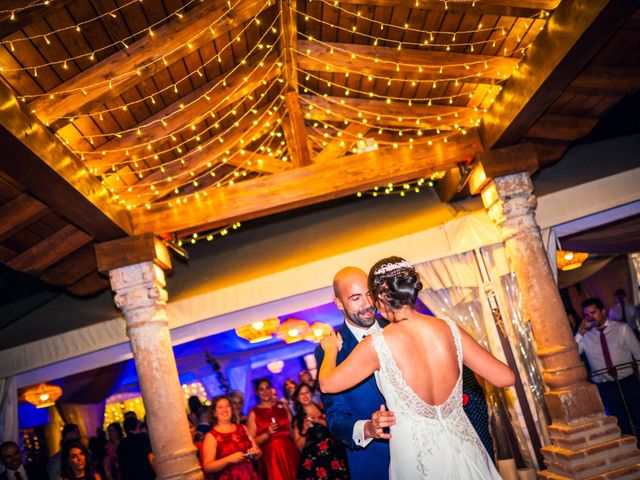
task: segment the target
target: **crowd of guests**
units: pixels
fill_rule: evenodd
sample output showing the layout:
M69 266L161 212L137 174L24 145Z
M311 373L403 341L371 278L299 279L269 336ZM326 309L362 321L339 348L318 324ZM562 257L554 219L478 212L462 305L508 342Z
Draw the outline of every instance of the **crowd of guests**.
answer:
M329 433L322 406L311 374L305 370L300 373L297 384L293 379L287 379L284 384L283 396L279 399L269 379L261 378L254 382L257 404L245 418L242 414L244 395L236 390L228 395L215 398L209 408L197 404L195 399L191 402L189 416L202 468L207 478L224 480L231 479L249 480L266 479L283 480L306 479L348 479L345 449Z

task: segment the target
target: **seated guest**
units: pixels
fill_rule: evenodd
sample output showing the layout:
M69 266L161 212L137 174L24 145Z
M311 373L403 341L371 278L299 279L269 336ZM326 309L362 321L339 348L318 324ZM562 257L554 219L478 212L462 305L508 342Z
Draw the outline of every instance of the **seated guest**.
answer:
M244 401L244 394L238 390L232 390L228 395L229 400L230 400L233 412L233 419L234 423L238 423L244 425L246 424L247 416L243 415Z
M155 473L152 467L153 457L151 446L148 436L140 431L140 421L133 417L125 418L123 425L126 437L122 440L117 448L118 461L122 480L150 480L156 478Z
M60 451L50 458L47 464L47 472L50 480L58 480L60 472L61 456L62 451L67 443L80 441L80 436L81 438L79 427L75 424L69 423L64 425L62 430L61 447Z
M89 461L90 455L88 449L79 442L70 442L65 445L61 455L61 465L60 480L101 480L101 476L94 472Z
M329 480L336 479L349 479L345 450L343 446L332 437L328 429L323 410L313 401L313 389L304 383L300 383L296 388L294 394L296 414L293 419L293 433L296 446L302 451L300 458L296 480L302 480L322 478Z
M254 383L259 402L250 412L247 421L248 430L262 450L262 456L259 465L262 478L272 480L291 480L295 479L298 463L299 452L291 436L291 415L286 407L276 400L273 395L271 382L266 378L261 378Z
M45 480L47 477L45 471L38 469L35 465L27 464L23 464L22 456L18 444L12 441L7 441L0 444L0 462L6 470L0 474L0 480Z
M254 465L253 460L259 457L261 453L254 440L249 434L245 426L233 422L233 411L228 397L222 396L214 399L211 407L214 426L205 436L201 456L201 463L204 471L210 479L223 480L257 480L258 476Z

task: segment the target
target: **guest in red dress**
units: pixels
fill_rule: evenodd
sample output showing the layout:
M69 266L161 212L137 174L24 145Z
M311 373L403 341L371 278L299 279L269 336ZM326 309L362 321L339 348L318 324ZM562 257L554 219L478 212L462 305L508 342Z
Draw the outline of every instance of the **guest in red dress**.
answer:
M291 436L291 415L288 409L274 398L272 391L272 385L268 379L264 378L256 381L256 391L259 401L258 405L250 411L247 421L247 428L254 437L262 450L262 458L259 464L261 476L266 480L295 480L299 457L299 452Z
M209 480L258 480L258 476L254 465L253 460L260 457L261 452L252 437L244 426L232 422L233 413L229 399L224 395L213 400L211 408L215 426L205 435L201 458L203 469Z

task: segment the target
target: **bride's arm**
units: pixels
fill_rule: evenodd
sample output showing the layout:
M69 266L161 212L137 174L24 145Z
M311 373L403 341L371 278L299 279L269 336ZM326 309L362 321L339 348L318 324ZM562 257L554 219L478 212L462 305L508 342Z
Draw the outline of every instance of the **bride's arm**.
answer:
M481 346L466 332L460 328L464 364L487 381L497 387L507 387L515 384L515 374L507 365L496 358Z
M359 383L371 375L375 370L379 369L379 362L370 337L365 338L340 365L336 366L336 362L337 354L340 348L339 340L333 332L322 340L321 345L324 350L324 357L318 375L319 384L322 392L327 393L334 393L341 392Z

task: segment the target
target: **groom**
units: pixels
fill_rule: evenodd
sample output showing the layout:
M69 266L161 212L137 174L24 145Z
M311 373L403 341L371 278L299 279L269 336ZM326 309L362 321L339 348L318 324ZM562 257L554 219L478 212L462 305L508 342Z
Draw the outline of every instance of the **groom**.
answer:
M388 441L382 437L388 437L382 429L395 423L393 414L380 407L384 404L384 399L377 387L375 377L371 376L358 385L340 394L322 394L328 426L332 434L349 447L347 453L350 477L354 479L388 479L388 474L390 458ZM343 343L337 357L337 364L341 363L367 334L374 329L381 328L375 318L376 312L368 286L366 272L354 267L345 267L334 276L333 286L336 306L344 313L345 321L339 330ZM323 348L318 347L314 353L319 367L324 355Z

